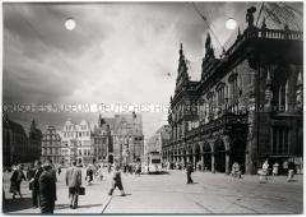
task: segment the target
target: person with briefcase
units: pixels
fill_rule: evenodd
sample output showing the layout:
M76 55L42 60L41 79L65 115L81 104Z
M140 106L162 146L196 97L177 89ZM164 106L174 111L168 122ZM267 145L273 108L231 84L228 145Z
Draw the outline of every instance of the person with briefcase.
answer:
M76 161L73 161L72 163L72 167L69 168L66 173L66 184L69 188L70 207L72 209L76 209L78 206L78 196L80 195L84 195L85 193L85 189L81 186L82 184L82 173L80 168L76 167Z

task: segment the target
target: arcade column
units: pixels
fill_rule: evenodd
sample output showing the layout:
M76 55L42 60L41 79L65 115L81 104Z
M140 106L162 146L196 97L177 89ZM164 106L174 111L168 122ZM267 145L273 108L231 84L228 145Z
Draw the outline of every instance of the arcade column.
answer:
M215 156L213 152L211 155L211 172L214 173L215 173Z
M225 173L228 174L230 173L230 157L229 153L226 153L225 160Z

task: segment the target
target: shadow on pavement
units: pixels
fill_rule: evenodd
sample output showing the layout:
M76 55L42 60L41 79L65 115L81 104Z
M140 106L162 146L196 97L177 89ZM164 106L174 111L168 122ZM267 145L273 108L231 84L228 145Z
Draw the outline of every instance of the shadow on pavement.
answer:
M56 206L55 204L55 209L66 209L70 207L70 204L57 204Z
M32 199L30 198L19 198L15 199L5 199L3 202L3 211L4 213L17 211L19 210L28 209L33 207L32 203Z
M159 172L151 172L143 174L144 175L169 175L169 172L165 171L161 171Z
M101 206L104 204L100 203L98 204L91 204L83 205L79 205L78 208L89 208Z

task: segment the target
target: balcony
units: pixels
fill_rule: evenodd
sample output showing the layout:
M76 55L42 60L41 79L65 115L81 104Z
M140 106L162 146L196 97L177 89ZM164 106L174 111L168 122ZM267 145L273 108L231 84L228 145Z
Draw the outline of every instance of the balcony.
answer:
M215 119L208 122L210 123L202 124L198 127L186 132L186 138L193 138L200 134L203 135L209 134L214 131L222 130L226 133L232 130L241 128L243 126L247 126L248 124L248 115L246 114L236 114L227 112L222 115L216 119Z
M302 41L303 39L303 32L290 30L278 29L257 29L253 30L245 31L243 35L235 41L235 43L230 47L226 53L227 56L233 54L241 45L244 42L248 39L262 39L283 40L295 40Z

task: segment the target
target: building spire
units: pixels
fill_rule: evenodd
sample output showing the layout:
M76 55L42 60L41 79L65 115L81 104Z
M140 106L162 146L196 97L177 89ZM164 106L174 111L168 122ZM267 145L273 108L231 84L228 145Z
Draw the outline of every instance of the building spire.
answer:
M208 32L207 37L205 43L205 57L209 57L210 56L214 57L214 50L212 46L211 37L209 33Z
M31 129L36 129L36 125L35 120L33 117L31 125Z
M183 45L184 44L180 43L179 56L179 60L177 72L176 87L176 92L182 84L184 85L188 83L189 80L187 63L188 63L185 57L183 49Z
M264 17L261 25L261 29L266 29L267 28L266 21L265 17Z
M184 56L183 51L183 45L184 44L180 43L180 50L179 51L180 57L183 57Z
M179 79L182 75L184 78L186 74L187 76L187 66L185 56L183 50L183 44L181 43L180 42L179 58L178 74L178 78L176 79Z

